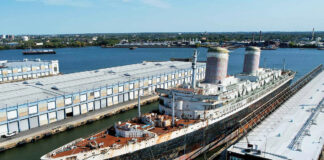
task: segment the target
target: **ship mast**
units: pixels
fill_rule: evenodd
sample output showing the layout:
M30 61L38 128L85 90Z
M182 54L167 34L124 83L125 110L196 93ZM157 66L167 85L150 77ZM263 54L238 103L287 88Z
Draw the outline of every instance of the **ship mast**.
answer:
M174 92L172 92L172 127L174 127L175 122L174 124L175 119L174 121L175 117L174 119L175 115L175 111L174 106L175 108L174 104L175 106L174 102L175 100L174 96L175 96Z
M140 119L141 115L141 111L140 98L140 90L138 90L138 116Z
M198 53L197 52L196 48L193 55L192 66L192 70L193 72L192 77L192 81L191 88L193 88L193 90L196 86L196 71L197 65L196 67Z

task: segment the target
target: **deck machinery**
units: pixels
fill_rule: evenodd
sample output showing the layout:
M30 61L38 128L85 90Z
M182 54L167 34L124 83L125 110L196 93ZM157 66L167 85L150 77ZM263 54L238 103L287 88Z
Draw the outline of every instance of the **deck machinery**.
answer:
M185 159L194 151L198 148L210 143L217 139L222 135L229 133L237 126L239 121L254 110L258 106L265 102L288 86L296 73L291 71L259 68L260 49L256 47L247 47L243 72L234 76L227 75L227 70L229 55L228 49L219 48L209 48L207 56L207 64L205 82L196 83L196 76L192 80L192 85L184 84L172 89L156 89L160 96L159 101L159 110L155 113L140 114L139 116L125 122L118 122L112 127L86 138L81 138L52 151L40 158L43 159L63 159L65 160L78 159ZM196 71L197 52L195 51L192 66L194 76Z

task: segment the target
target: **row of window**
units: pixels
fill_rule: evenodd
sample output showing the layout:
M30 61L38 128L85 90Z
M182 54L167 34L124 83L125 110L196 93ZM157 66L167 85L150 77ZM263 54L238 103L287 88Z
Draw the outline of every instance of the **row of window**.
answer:
M25 67L18 68L6 69L1 69L0 71L0 75L4 75L17 73L26 72L41 70L44 70L49 69L49 65L41 65L43 66L39 66Z
M121 94L125 92L127 93L131 93L130 96L132 96L133 92L132 92L136 86L135 83L131 83L126 85L128 85L128 90L130 90L130 92L126 91L124 87L125 85L120 86L111 88L103 88L100 90L90 92L81 94L78 94L63 98L64 97L58 98L56 98L56 99L49 102L44 101L34 105L28 107L28 111L26 110L22 110L23 113L19 113L19 116L22 117L39 113L44 112L48 110L52 110L58 108L75 104L81 103L95 99L99 99L100 97L104 97L108 96L117 97L111 95ZM167 88L171 86L176 86L174 85L185 83L183 82L189 83L191 79L190 77L186 77L188 78L184 78L164 83L160 83L160 78L156 78L157 84L158 85L152 85L152 79L148 80L149 87L146 88L147 91L150 92L154 91L156 87L161 88ZM18 117L18 113L17 110L13 110L8 112L7 117L8 120L14 119ZM141 88L144 86L144 81L140 81L139 83L137 82ZM143 95L143 90L140 90L140 94ZM130 97L129 96L129 99L127 96L127 100L130 99L134 99ZM22 112L20 108L18 112ZM119 101L117 100L116 99L112 101ZM203 75L201 74L200 78ZM1 118L0 116L0 120L1 122ZM164 77L167 78L167 76Z

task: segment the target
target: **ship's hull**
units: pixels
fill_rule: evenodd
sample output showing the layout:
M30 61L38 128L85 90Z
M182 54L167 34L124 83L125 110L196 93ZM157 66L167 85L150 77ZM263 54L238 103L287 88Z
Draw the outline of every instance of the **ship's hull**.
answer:
M290 85L291 81L291 79L266 96L254 103L248 107L216 123L211 124L206 127L177 138L168 140L168 141L155 145L151 147L142 149L134 152L117 157L111 159L118 160L124 160L153 159L159 159L163 160L172 159L185 155L199 148L216 140L238 128L238 121L243 118L257 107L259 106Z
M42 52L44 51L33 51L29 52L27 51L22 53L25 55L34 55L47 54L56 54L56 52L54 51Z

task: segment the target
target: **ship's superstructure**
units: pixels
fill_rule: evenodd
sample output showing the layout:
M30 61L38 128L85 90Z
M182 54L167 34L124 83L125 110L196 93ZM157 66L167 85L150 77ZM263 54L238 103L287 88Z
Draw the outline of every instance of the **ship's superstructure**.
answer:
M207 64L205 81L196 85L182 85L181 87L170 89L155 89L160 94L159 105L159 112L144 114L140 116L123 123L119 122L109 129L101 132L86 139L79 139L57 149L42 157L42 159L86 159L90 158L105 159L170 159L183 156L192 151L200 147L213 141L221 135L226 133L237 126L237 121L241 119L253 110L258 105L278 92L289 85L294 76L294 72L280 70L259 68L260 49L255 47L248 47L246 50L246 56L243 73L233 76L227 76L227 66L229 55L229 51L223 48L214 48L210 49L207 55ZM195 64L198 52L194 52L193 71L195 73Z

